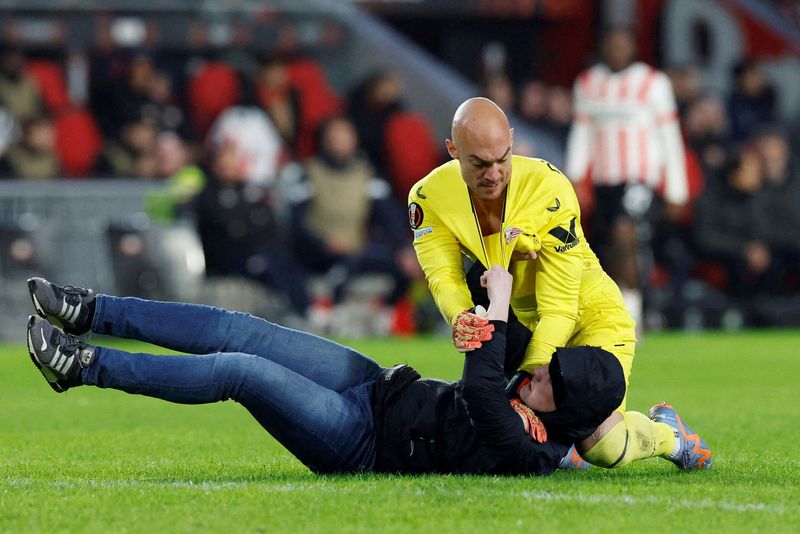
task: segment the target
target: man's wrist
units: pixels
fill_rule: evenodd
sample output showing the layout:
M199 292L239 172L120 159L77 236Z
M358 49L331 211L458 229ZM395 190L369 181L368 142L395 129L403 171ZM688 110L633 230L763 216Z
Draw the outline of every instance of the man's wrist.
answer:
M509 299L497 299L492 300L487 311L487 318L491 321L500 321L507 322L508 320Z

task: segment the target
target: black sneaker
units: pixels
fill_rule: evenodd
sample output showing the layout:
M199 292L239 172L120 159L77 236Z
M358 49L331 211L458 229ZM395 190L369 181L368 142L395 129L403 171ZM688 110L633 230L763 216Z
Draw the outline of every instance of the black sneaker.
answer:
M62 332L43 319L34 316L30 316L27 329L27 342L30 358L53 389L57 392L63 392L72 387L82 385L81 373L83 369L89 365L94 357L94 347L81 341L70 335Z
M94 312L94 304L95 296L93 290L69 286L60 286L53 284L42 278L35 277L27 280L29 290L34 307L38 315L72 335L81 335L89 331Z

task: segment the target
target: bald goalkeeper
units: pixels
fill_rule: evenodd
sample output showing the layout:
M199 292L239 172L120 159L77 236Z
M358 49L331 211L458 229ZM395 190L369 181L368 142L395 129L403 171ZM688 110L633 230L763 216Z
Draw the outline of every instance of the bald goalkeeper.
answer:
M474 306L465 279L463 255L486 266L498 264L507 268L513 275L511 307L521 321L534 332L520 369L527 374L548 363L557 347L598 346L614 354L622 365L627 386L635 351L635 323L625 307L619 289L602 268L582 233L578 203L572 185L558 169L546 161L512 155L513 132L503 111L489 99L473 97L456 110L452 125L452 139L446 139L447 149L453 160L439 167L413 186L409 193L409 220L414 233L414 246L438 308L453 329L453 342L459 351L469 351L491 337L489 323L471 312ZM677 436L658 413L651 413L652 420L640 412L627 411L625 401L601 426L571 437L584 458L597 466L618 467L635 460L657 456L668 458L682 468L710 468L712 454L695 434L696 442L689 443L691 436Z

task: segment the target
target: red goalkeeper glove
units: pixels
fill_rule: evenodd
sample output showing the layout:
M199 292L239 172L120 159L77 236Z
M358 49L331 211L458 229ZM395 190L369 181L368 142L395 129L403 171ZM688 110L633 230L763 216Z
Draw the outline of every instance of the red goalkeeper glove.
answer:
M531 408L526 405L518 398L515 398L510 401L512 407L521 417L523 421L525 432L529 434L532 440L538 443L543 443L547 441L547 434L545 426L535 414Z
M490 324L489 320L466 310L458 314L452 330L452 340L457 350L461 352L467 352L481 347L481 342L490 340L495 327Z

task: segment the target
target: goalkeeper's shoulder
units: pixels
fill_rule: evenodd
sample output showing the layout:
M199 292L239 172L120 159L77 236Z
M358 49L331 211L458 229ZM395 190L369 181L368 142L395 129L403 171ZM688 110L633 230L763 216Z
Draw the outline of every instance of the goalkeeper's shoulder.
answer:
M434 204L448 198L447 191L459 186L465 187L461 178L457 160L452 160L437 167L416 183L410 189L408 195L408 200L409 204L413 202L428 204Z
M511 191L515 202L520 201L529 206L530 209L538 213L549 214L548 219L568 209L578 208L574 187L561 170L548 161L543 159L514 156L513 178L519 178L519 184L516 189L512 187Z

